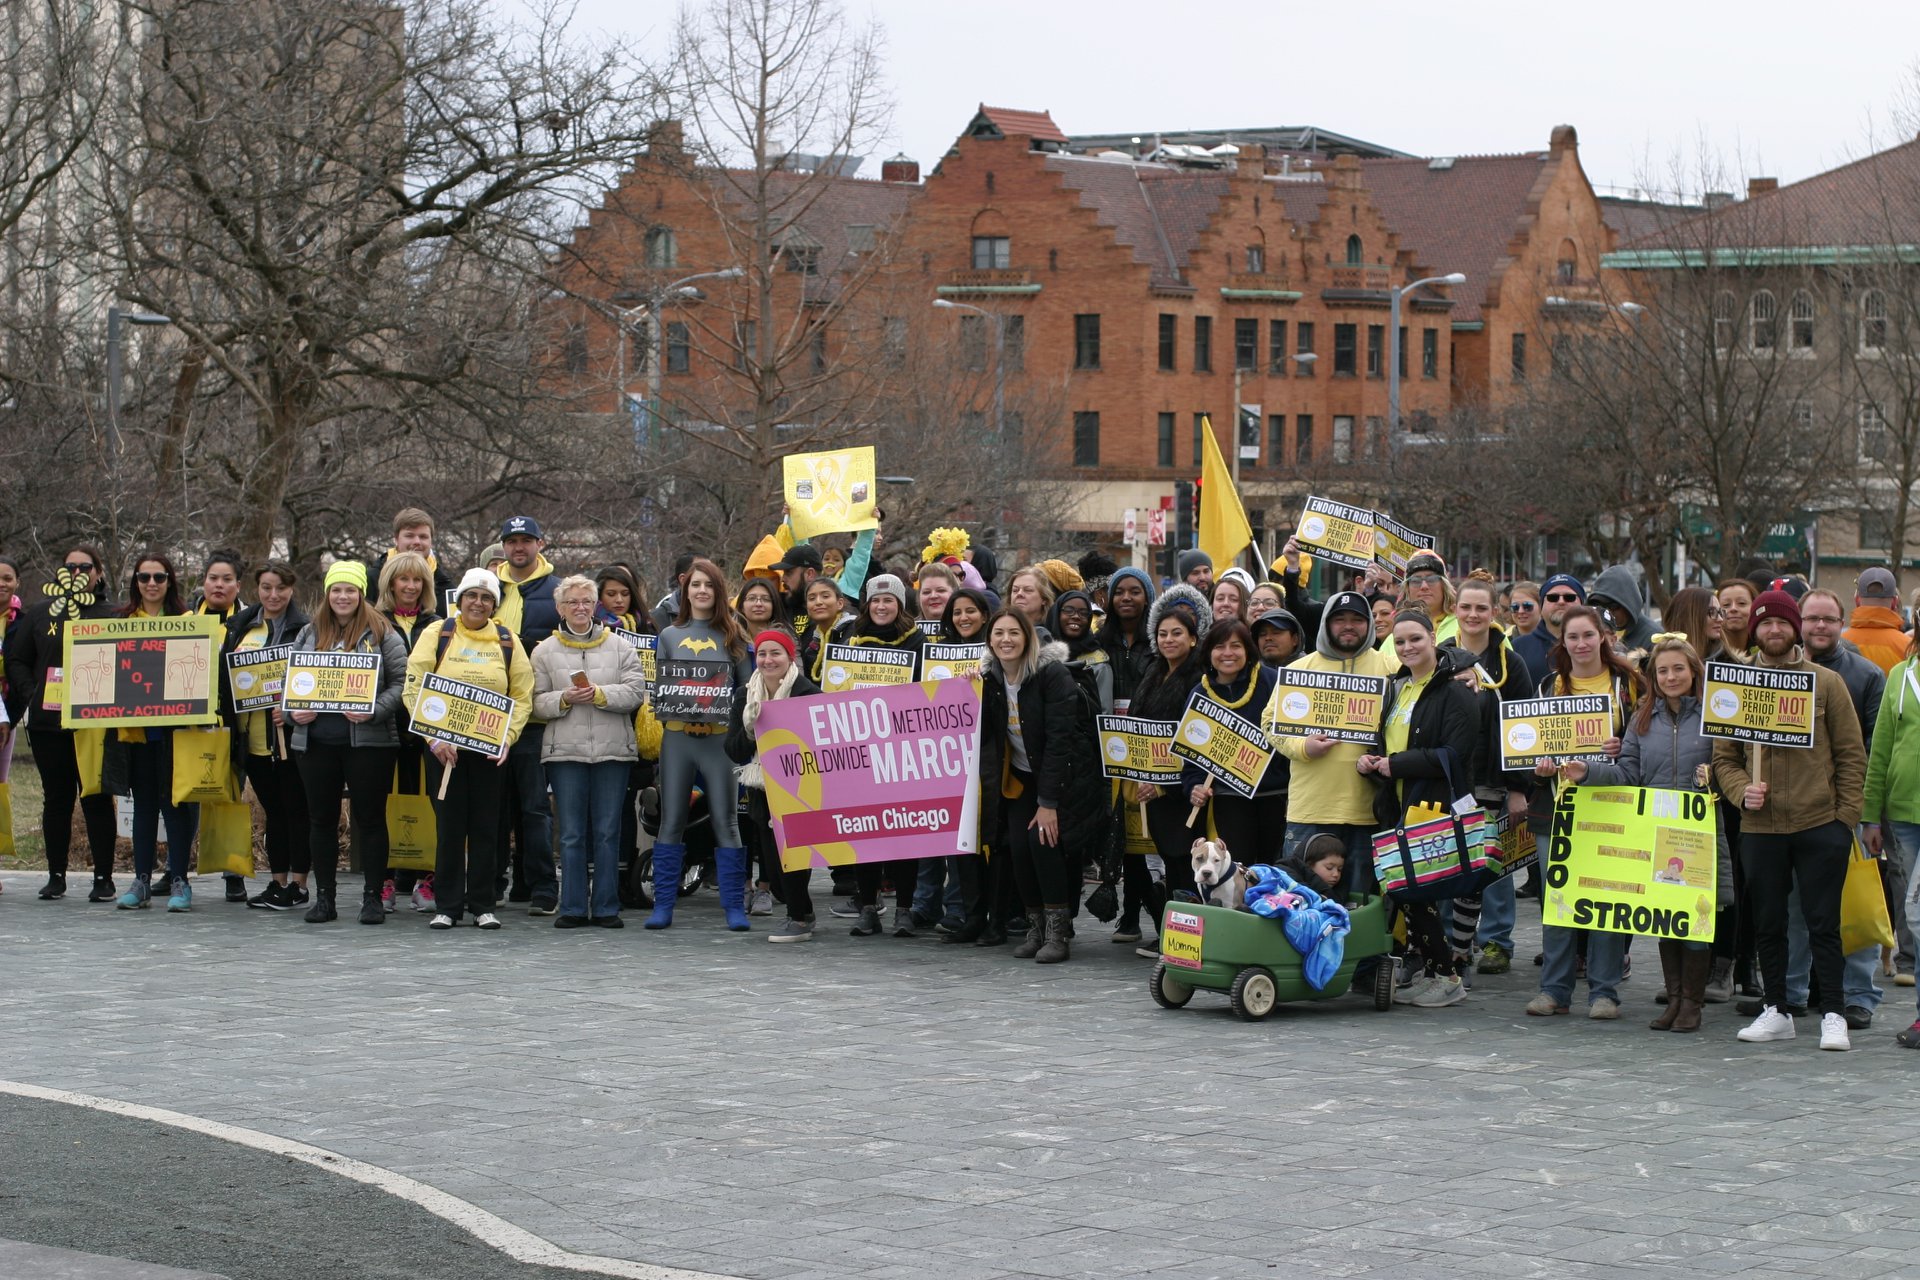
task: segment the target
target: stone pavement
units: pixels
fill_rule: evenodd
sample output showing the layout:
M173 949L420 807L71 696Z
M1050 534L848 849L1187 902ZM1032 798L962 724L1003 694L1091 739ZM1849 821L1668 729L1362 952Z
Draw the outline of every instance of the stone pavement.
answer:
M504 931L434 933L405 911L377 930L346 921L326 928L222 903L210 878L191 916L32 900L30 878L11 874L0 902L0 1077L166 1107L305 1141L387 1167L469 1200L567 1248L740 1277L1072 1277L1744 1275L1850 1277L1920 1275L1920 1170L1913 1099L1920 1059L1890 1041L1911 1014L1911 989L1897 989L1852 1054L1820 1054L1806 1024L1793 1044L1741 1046L1730 1006L1711 1006L1701 1035L1651 1034L1654 954L1641 946L1620 1023L1527 1019L1534 931L1523 927L1520 964L1450 1010L1376 1012L1358 995L1241 1024L1208 992L1177 1013L1150 1003L1144 962L1085 919L1072 963L1048 968L929 940L854 939L834 920L808 945L724 933L712 895L694 897L671 932L557 931L508 907Z

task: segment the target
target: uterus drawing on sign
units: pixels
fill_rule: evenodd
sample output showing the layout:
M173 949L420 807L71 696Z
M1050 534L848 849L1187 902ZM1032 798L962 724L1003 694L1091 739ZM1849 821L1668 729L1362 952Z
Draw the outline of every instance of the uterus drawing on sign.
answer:
M76 653L74 663L66 675L67 695L73 705L96 705L109 700L114 690L116 652L112 645L90 645Z
M209 665L204 640L170 640L168 644L164 696L166 701L201 701L207 698Z

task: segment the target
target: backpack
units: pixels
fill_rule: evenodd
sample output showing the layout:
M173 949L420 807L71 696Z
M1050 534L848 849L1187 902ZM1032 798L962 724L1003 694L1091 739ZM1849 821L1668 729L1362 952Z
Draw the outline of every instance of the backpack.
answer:
M457 618L447 618L442 622L437 644L434 668L436 673L446 654L457 627ZM498 641L501 647L503 666L507 672L512 673L513 635L505 625L495 623Z

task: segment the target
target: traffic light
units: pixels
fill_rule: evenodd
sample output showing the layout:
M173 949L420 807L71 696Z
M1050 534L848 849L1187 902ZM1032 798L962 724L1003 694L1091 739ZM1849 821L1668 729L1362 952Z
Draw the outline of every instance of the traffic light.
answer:
M1192 548L1195 544L1195 506L1198 484L1185 480L1175 480L1175 529L1174 546L1178 552Z

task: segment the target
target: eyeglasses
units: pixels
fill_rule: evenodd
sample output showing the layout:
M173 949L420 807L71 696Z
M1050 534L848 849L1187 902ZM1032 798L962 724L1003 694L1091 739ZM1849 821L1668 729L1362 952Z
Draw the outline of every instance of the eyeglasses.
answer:
M63 565L63 569L79 573L92 573L97 567L91 562L82 562L68 562Z
M149 572L139 572L134 575L137 582L144 584L163 584L169 582L171 575L164 572L153 573Z
M1511 610L1516 613L1530 613L1536 610L1537 606L1534 602L1528 601L1516 601L1511 606Z
M1708 610L1708 616L1710 619L1721 620L1725 619L1728 615L1725 609L1716 606Z
M1083 608L1070 607L1059 610L1060 615L1063 619L1070 617L1088 619L1092 618L1091 611Z
M1409 576L1406 580L1407 586L1432 586L1440 584L1443 580L1439 575L1423 573Z
M1838 616L1820 615L1808 615L1802 614L1802 626L1812 624L1841 625L1844 620Z
M1545 602L1552 603L1576 603L1580 600L1578 594L1568 593L1550 593L1544 597Z

